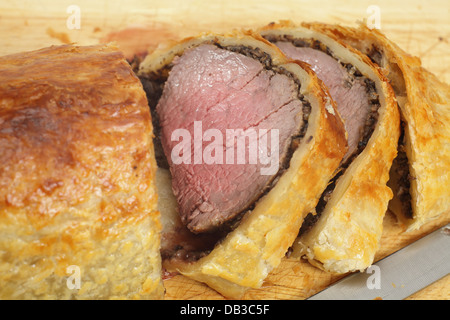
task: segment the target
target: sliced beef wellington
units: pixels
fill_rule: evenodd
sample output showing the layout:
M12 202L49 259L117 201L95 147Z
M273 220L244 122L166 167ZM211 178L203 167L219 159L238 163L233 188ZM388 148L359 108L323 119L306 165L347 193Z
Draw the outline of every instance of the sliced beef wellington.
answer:
M365 56L356 50L339 42L334 36L328 35L310 25L296 26L288 21L264 27L260 32L263 37L275 44L290 58L307 62L329 89L331 96L336 102L338 110L343 119L348 133L349 149L341 165L341 171L330 183L322 196L316 209L305 220L298 238L293 247L293 257L304 256L313 264L327 271L339 273L365 269L372 264L382 232L382 222L392 193L387 183L392 162L396 154L399 131L399 114L392 88L379 69Z
M154 120L156 148L158 164L157 185L159 196L159 207L163 219L162 254L164 267L205 283L227 297L240 298L247 289L260 287L270 271L278 265L297 235L304 218L317 204L319 197L336 171L347 150L346 133L341 119L326 89L310 68L304 62L292 63L276 47L255 34L235 32L227 35L205 34L161 47L147 57L140 65L138 74L146 90ZM238 151L239 140L245 148ZM251 148L255 136L257 148ZM231 130L235 136L228 135Z
M424 223L450 213L450 86L443 82L423 67L419 58L411 56L387 38L377 30L371 30L364 26L357 28L341 27L322 24L317 24L313 27L333 35L349 45L359 50L380 66L383 72L392 84L400 108L402 127L402 134L399 142L398 155L394 162L389 183L394 191L394 197L388 206L407 230L414 230L420 228Z

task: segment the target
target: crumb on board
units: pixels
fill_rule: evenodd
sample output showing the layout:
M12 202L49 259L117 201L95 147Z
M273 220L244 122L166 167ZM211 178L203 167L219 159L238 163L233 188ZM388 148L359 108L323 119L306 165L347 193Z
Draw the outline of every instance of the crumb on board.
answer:
M46 34L53 38L60 40L60 41L65 44L69 44L72 42L66 32L57 32L50 27L46 29Z

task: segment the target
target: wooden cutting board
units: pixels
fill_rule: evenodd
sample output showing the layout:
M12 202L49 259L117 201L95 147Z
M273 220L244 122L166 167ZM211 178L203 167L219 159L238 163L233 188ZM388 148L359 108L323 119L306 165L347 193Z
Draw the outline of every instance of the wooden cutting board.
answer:
M253 28L275 21L286 19L297 21L317 21L355 26L358 21L371 21L378 10L381 31L408 52L421 58L424 66L445 82L450 83L450 4L449 0L411 1L319 0L315 1L299 0L268 1L262 0L225 0L216 1L182 0L172 1L143 0L93 1L70 0L12 1L0 0L0 55L41 48L46 46L67 43L86 45L115 40L127 56L154 49L159 43L169 39L178 39L204 31L225 32L234 28ZM321 290L344 276L325 273L304 261L286 259L267 277L262 288L248 290L244 299L304 299ZM450 214L446 215L415 232L405 233L389 211L384 219L384 231L376 260L380 259L450 222ZM165 278L166 299L224 299L221 295L202 284L179 275ZM416 293L407 299L450 299L450 275ZM391 286L403 286L400 282Z

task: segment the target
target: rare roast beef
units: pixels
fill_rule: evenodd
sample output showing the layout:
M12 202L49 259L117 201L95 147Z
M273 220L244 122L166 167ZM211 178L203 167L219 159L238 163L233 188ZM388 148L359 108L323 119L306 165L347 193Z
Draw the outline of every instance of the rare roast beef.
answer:
M275 43L289 58L302 61L307 62L325 84L330 92L331 96L336 102L339 113L344 120L345 125L348 135L348 144L349 148L344 158L344 162L357 152L359 142L364 129L365 124L371 110L366 85L363 78L354 76L354 69L349 70L342 65L333 57L317 49L308 47L294 46L293 42L285 41L276 41Z
M299 86L288 73L270 68L262 56L258 59L241 53L238 47L233 50L226 49L210 44L203 44L185 51L182 56L175 58L156 108L156 115L159 121L161 144L172 174L172 186L182 221L191 231L197 233L213 231L230 224L253 206L261 195L269 189L288 161L291 144L299 134L303 125L303 106L299 96Z

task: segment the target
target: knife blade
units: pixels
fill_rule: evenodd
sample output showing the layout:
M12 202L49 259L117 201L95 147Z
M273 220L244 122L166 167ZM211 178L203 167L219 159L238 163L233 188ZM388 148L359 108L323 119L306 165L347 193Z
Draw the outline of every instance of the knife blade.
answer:
M374 299L393 300L399 300L405 298L436 281L442 278L450 273L450 224L446 225L420 239L384 258L362 272L354 273L347 276L327 288L312 296L307 300L370 300Z

